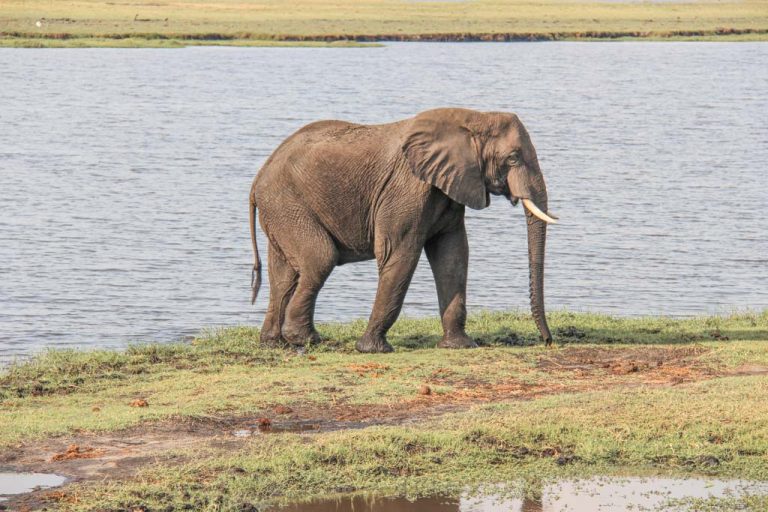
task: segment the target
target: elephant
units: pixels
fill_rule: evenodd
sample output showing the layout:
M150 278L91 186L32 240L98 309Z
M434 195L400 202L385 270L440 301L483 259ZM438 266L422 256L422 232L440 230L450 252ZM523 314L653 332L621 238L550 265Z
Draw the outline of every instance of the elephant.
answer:
M438 348L468 348L478 346L465 332L468 245L464 219L465 207L481 210L490 204L490 194L504 196L515 206L522 201L527 220L530 302L534 321L546 345L553 341L545 315L543 281L547 223L556 223L557 217L548 211L547 189L530 136L516 114L441 107L421 113L411 118L386 124L366 125L336 120L319 121L304 126L281 143L257 173L250 190L250 227L255 261L252 273L252 304L256 299L261 283L261 262L256 241L256 215L268 241L269 301L260 336L263 343L285 343L300 346L321 341L313 320L317 295L335 266L375 258L378 269L378 288L366 330L355 346L359 352L392 352L385 335L396 320L423 249L426 253L436 284L443 334Z

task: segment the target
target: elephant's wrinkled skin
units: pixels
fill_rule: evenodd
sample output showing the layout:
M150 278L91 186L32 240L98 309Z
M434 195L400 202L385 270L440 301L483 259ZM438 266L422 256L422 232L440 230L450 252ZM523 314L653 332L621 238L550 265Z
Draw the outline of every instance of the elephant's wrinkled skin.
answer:
M312 320L317 294L336 265L376 258L379 270L378 289L367 329L355 347L362 352L392 352L385 335L397 318L421 252L425 249L436 283L444 335L438 346L456 348L477 346L465 333L468 250L464 219L465 205L478 210L489 206L490 194L506 196L515 205L521 198L526 206L529 254L531 305L534 318L546 344L552 342L544 311L543 270L547 214L547 191L529 135L515 114L452 109L435 109L406 120L382 125L362 125L339 121L321 121L307 125L286 139L267 161L254 180L250 197L251 228L255 255L253 301L259 291L261 266L255 239L255 218L257 207L261 226L269 240L270 301L260 337L266 342L286 341L296 345L320 341Z

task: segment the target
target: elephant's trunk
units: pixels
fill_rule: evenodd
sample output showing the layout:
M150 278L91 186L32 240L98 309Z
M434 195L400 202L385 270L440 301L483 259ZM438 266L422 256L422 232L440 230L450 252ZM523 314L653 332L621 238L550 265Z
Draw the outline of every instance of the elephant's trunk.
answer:
M529 278L530 300L532 315L544 341L549 346L552 342L552 336L548 326L545 314L544 297L544 263L547 223L543 221L526 211L529 261ZM542 206L546 209L546 200Z
M523 204L527 222L527 229L529 260L529 276L530 300L532 315L544 341L548 346L552 341L552 336L547 323L544 304L544 268L547 222L556 222L556 218L548 209L548 196L545 182L536 162L534 172L526 174L516 173L510 173L507 178L510 194L515 197L521 198Z

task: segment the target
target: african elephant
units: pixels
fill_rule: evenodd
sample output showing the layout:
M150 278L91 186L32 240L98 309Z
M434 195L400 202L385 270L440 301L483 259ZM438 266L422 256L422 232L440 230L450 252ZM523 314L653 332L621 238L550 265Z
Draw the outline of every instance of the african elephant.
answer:
M525 128L515 114L445 108L427 111L409 119L382 125L364 125L334 120L311 123L287 138L272 154L254 179L250 195L250 224L255 261L252 278L252 303L256 298L261 282L261 265L255 235L255 213L269 241L268 264L270 280L270 298L261 333L262 342L286 341L296 345L321 341L312 321L317 295L335 266L376 258L380 280L366 331L355 346L360 352L391 352L385 335L396 320L421 253L424 248L435 279L444 334L438 347L476 347L475 342L465 334L468 248L464 219L465 206L479 210L489 206L490 194L503 195L515 205L522 199L527 220L531 312L544 341L550 345L552 338L544 313L543 270L547 224L557 219L548 209L547 191L534 147Z

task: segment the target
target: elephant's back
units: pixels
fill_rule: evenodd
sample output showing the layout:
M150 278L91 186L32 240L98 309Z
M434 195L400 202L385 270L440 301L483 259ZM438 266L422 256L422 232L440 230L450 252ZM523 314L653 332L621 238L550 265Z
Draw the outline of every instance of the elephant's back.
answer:
M318 144L324 144L323 140L343 130L352 123L336 120L322 120L307 124L286 138L271 154L258 172L254 182L254 192L258 195L262 195L271 187L278 187L282 185L299 163L304 164L310 149Z
M371 253L373 233L373 203L392 171L391 155L398 146L397 137L388 136L386 128L381 125L364 125L341 121L328 120L311 123L291 135L273 154L261 170L255 181L255 196L260 208L277 208L279 203L287 201L297 204L326 228L343 249L366 256Z
M271 155L258 173L257 181L263 181L263 186L274 180L282 184L285 179L292 179L298 185L307 180L312 181L316 179L348 179L358 170L362 170L375 154L381 151L380 125L364 125L338 120L321 120L304 126L285 139Z
M298 130L288 138L300 138L302 142L307 142L311 143L316 142L326 143L332 140L341 140L345 135L362 128L366 128L368 126L340 120L321 120L306 125Z

